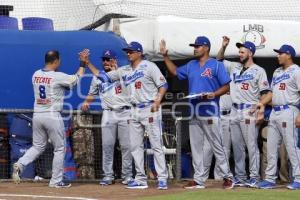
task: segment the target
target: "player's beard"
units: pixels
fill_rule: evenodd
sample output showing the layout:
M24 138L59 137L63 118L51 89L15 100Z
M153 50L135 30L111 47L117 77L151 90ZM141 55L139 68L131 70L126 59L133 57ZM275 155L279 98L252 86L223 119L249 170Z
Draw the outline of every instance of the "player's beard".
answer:
M194 55L195 57L200 59L201 58L205 55L204 54L203 52L202 54L196 51L194 51Z
M240 58L240 63L244 65L244 64L248 62L249 58L248 56L247 58L246 58L242 60Z
M105 72L107 72L111 71L111 67L109 65L108 68L104 67L103 67Z

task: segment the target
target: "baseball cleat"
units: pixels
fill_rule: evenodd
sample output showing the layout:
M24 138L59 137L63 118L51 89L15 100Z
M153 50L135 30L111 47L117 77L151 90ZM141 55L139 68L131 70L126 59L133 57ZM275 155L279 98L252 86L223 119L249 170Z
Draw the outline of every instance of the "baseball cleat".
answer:
M71 184L70 183L66 183L62 181L60 182L59 182L55 184L49 184L49 187L54 188L67 188L71 187Z
M224 178L223 188L226 189L230 189L234 188L234 184L235 185L233 181L234 180L232 180L229 178Z
M300 182L295 182L294 180L294 182L288 185L287 188L293 190L299 190L300 188Z
M102 178L104 179L100 180L99 185L104 186L106 186L114 184L114 180Z
M246 183L246 181L239 178L234 177L236 178L233 179L234 183L234 186L240 187L244 187L247 186Z
M205 188L204 184L200 184L195 181L192 181L190 182L186 185L183 187L186 189L204 189Z
M20 167L19 167L18 163L14 163L13 166L13 172L12 177L15 184L19 184L21 181L20 175L21 171Z
M126 188L131 189L144 189L148 188L148 185L146 184L138 183L138 182L134 180L128 184Z
M258 186L256 185L260 182L256 179L254 178L252 178L245 183L245 184L250 187L255 188Z
M262 181L257 184L257 188L262 189L274 189L276 186L276 184L268 181L267 180L263 180L265 181Z
M127 177L122 180L122 184L127 185L133 181L135 180L131 177Z
M160 180L159 182L158 180L158 185L157 189L161 190L165 190L168 189L167 182L166 180Z

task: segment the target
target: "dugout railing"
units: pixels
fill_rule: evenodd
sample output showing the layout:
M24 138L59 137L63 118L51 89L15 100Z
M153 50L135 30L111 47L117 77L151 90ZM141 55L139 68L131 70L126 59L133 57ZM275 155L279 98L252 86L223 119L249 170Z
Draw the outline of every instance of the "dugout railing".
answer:
M78 151L80 155L75 161L76 166L76 170L82 167L86 174L81 174L77 171L77 178L72 180L81 182L88 181L98 181L102 176L102 161L101 128L100 124L102 112L96 111L83 112L79 110L70 111L66 110L61 113L72 118L72 126L68 127L71 132L71 140L79 140L78 138L87 138L91 135L90 141L84 140L77 142L77 148L87 147L92 149L90 150L76 149L72 148L72 156L75 157L75 151ZM165 153L167 163L167 167L169 175L169 179L177 180L181 180L181 136L182 116L181 112L172 112L168 110L162 110L162 138L164 146L163 148ZM144 136L145 158L145 169L149 179L155 179L156 177L153 161L153 153L149 144L147 133ZM121 158L120 149L116 143L114 158L114 164L115 178L121 178ZM9 115L31 113L34 111L30 109L0 109L0 114L11 114ZM52 148L47 148L43 155L47 160L44 160L44 164L39 160L38 165L49 165L52 161L53 157ZM6 165L7 169L2 166L0 170L8 172L8 177L0 177L3 180L10 180L11 174L11 166L12 164L9 158ZM77 161L81 162L86 159L89 160L84 164L78 165ZM80 135L75 138L74 133L79 131L82 135L82 137ZM8 135L5 140L9 144L9 129L8 131ZM37 168L45 168L49 169L49 166L38 166ZM86 120L84 124L82 118ZM50 177L46 177L47 180Z

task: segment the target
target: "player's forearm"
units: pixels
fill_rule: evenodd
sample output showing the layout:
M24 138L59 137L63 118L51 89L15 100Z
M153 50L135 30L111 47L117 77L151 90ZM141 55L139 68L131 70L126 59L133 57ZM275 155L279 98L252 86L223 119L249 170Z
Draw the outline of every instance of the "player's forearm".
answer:
M91 72L96 76L100 75L99 74L99 70L90 62L88 63L87 64L87 65Z
M82 76L83 76L85 72L85 68L83 67L79 67L79 68L76 74L81 77Z
M172 61L169 57L168 55L164 55L163 58L164 56L164 61L166 65L167 69L172 76L176 76L176 71L177 67Z
M160 87L158 91L157 98L156 96L155 102L161 103L162 100L167 90L167 87Z
M85 102L86 103L88 103L89 104L93 102L95 98L94 97L94 96L90 94L86 97Z
M217 97L219 97L227 93L228 91L229 93L230 88L229 83L219 88L218 90L214 92L214 96Z
M225 57L226 46L222 46L219 50L217 55L216 58L218 60L223 60Z
M261 96L260 103L264 105L265 106L271 103L272 99L272 93L270 90L269 92Z

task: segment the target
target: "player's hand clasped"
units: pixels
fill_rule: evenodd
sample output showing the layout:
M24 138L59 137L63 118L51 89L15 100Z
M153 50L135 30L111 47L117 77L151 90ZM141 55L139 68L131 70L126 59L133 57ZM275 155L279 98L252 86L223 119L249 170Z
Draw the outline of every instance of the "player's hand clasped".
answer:
M156 101L155 100L151 107L151 112L157 112L159 110L160 106L160 102Z
M256 124L261 124L264 120L265 106L261 103L257 103L249 112L250 115L252 115L256 113Z

